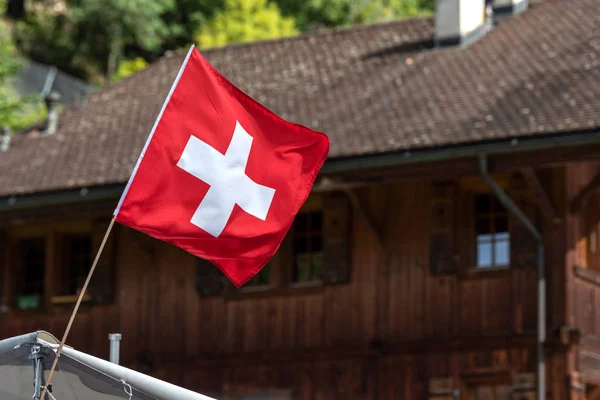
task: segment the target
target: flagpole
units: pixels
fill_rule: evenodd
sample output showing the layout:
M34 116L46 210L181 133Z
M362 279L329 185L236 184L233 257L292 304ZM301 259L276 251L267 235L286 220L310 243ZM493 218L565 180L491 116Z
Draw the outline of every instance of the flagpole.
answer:
M65 331L59 346L45 385L43 388L40 398L44 399L47 389L50 386L53 375L67 338L74 320L87 289L88 285L95 270L98 262L115 222L115 218L113 217L110 222L92 265L82 289L80 293Z

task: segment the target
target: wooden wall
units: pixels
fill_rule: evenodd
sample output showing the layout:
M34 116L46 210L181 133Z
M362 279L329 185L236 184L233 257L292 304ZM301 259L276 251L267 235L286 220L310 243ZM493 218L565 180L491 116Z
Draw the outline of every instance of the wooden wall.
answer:
M294 398L328 399L339 398L421 399L425 397L429 378L462 377L465 372L476 374L533 372L535 367L536 269L516 268L500 273L474 276L452 275L432 276L429 271L429 234L431 183L427 181L408 181L403 183L376 186L359 191L359 198L382 232L383 242L381 246L358 212L354 211L351 283L270 297L201 298L195 290L195 258L179 249L121 226L117 226L117 294L114 304L84 308L79 314L68 342L74 347L105 358L108 354L107 333L123 332L121 359L123 363L193 389L218 395L226 388L252 385L292 390ZM51 315L11 316L0 321L0 335L6 337L37 329L46 329L60 337L68 318L68 309ZM551 356L548 362L554 398L563 398L561 386L566 373L563 358ZM548 253L548 264L553 268L564 266L564 253L555 250ZM561 193L553 184L562 182L550 173L550 193ZM562 249L563 243L547 243L548 249ZM548 236L554 241L565 239L560 233ZM549 301L553 305L563 297L556 296ZM559 284L555 278L549 292Z

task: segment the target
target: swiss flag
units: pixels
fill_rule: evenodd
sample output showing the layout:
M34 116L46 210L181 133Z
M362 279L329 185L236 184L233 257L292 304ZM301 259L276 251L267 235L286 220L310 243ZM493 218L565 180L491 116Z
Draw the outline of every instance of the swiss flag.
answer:
M275 253L308 195L329 150L329 141L326 135L283 120L242 92L212 67L192 45L147 141L114 214L116 221L164 241L171 243L212 262L239 288L260 271Z

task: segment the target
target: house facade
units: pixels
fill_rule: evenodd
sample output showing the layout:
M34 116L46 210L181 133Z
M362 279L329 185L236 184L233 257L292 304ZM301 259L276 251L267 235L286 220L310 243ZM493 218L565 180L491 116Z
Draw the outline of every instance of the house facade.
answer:
M600 254L598 247L600 168L600 5L592 0L565 1L497 2L494 19L482 12L453 20L450 14L316 33L295 38L232 46L203 52L209 61L231 81L282 117L328 133L332 149L310 196L273 260L248 285L236 290L215 267L179 249L117 224L112 232L67 344L107 359L109 332L122 332L121 363L170 382L222 399L535 399L541 359L547 399L598 399L600 382ZM0 160L0 217L1 337L42 329L61 335L113 210L185 54L176 52L134 75L61 112L55 133L33 128L14 136Z

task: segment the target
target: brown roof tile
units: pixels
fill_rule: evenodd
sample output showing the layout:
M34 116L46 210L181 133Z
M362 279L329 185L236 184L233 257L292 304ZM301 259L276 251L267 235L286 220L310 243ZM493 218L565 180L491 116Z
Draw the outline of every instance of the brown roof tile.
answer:
M524 14L505 20L483 38L467 48L432 48L433 22L431 18L421 18L324 32L287 39L233 46L204 52L209 61L236 85L282 117L327 133L331 139L331 158L344 157L506 138L539 135L600 126L600 3L596 0L570 0L534 3ZM62 113L58 133L44 137L29 132L14 139L10 151L0 154L0 196L121 182L127 180L164 99L182 62L183 54L177 53L155 63L146 70L92 95L83 110L72 108Z

